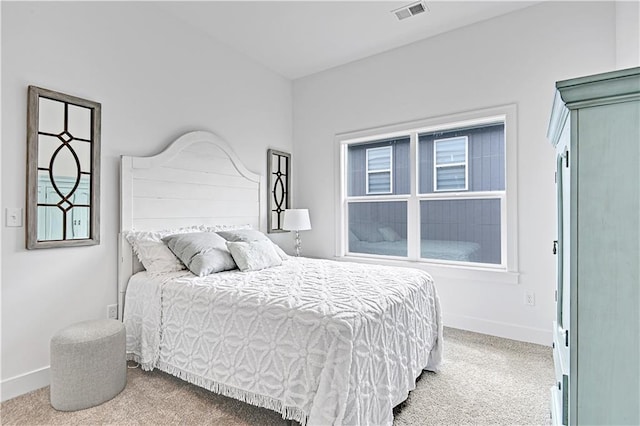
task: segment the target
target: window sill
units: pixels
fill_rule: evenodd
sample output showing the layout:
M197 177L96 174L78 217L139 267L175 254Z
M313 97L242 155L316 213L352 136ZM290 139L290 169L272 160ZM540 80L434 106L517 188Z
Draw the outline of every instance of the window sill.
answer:
M412 261L396 259L388 259L349 255L334 257L334 260L339 261L406 267L420 269L424 270L432 275L436 280L441 278L446 279L469 280L514 285L519 284L519 273L500 269L485 268L479 267L439 264L422 261Z

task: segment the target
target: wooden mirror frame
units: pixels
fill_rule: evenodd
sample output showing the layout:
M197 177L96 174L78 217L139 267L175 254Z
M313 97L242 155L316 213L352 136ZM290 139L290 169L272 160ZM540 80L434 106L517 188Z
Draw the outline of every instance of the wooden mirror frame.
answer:
M26 249L32 249L96 245L100 244L100 162L101 104L96 102L34 86L28 86L27 128L27 179L26 214ZM64 133L69 137L67 126L68 122L67 110L68 104L86 108L91 111L90 138L90 157L89 211L88 238L67 239L64 231L67 227L64 221L62 239L38 240L38 202L39 168L38 163L40 108L40 98L51 99L65 104L65 116L64 131L57 136L66 144L72 141L73 137L68 141L64 141ZM66 213L63 213L63 219L66 219ZM78 163L77 155L73 154Z

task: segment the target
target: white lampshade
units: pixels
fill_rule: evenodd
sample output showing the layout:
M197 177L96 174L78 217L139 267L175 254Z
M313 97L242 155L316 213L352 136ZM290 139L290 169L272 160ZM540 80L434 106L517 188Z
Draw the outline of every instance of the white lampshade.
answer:
M303 230L307 230L311 229L311 227L308 209L285 209L284 213L283 230L293 230L298 231Z

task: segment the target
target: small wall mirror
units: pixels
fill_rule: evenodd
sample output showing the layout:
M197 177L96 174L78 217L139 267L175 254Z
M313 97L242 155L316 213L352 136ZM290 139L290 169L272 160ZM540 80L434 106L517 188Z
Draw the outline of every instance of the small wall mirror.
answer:
M61 93L29 85L28 92L27 157L27 248L32 249L99 244L99 216L101 104Z
M268 229L268 233L287 232L282 229L284 214L284 210L290 208L290 186L291 154L271 149L267 150L267 165L269 196Z

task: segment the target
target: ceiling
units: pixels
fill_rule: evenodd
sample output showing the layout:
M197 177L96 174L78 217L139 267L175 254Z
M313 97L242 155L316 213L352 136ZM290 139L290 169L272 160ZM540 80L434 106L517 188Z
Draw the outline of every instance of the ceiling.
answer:
M400 21L390 12L413 1L299 1L223 1L157 2L158 6L176 17L205 32L215 39L289 79L295 79L376 54L455 29L530 6L538 1L426 1L429 11Z

